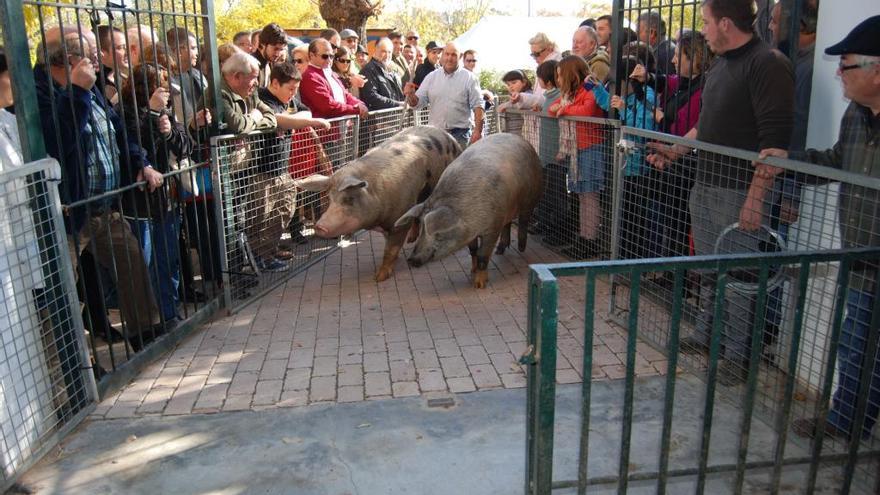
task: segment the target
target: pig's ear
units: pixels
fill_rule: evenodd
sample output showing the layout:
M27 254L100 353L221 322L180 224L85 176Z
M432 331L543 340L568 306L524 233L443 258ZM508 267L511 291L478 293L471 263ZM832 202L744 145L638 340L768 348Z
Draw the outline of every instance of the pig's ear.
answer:
M340 192L350 189L364 188L368 187L368 182L358 178L349 175L343 178L340 182L337 187L337 191Z
M435 208L425 215L423 220L426 233L433 235L439 231L446 230L454 226L459 219L454 214L450 208L444 206L444 207Z
M330 186L331 177L316 174L305 178L294 181L295 186L305 190L317 192L326 191Z
M407 227L414 221L421 216L424 208L424 203L420 203L415 205L411 208L402 216L396 221L394 227L399 228Z

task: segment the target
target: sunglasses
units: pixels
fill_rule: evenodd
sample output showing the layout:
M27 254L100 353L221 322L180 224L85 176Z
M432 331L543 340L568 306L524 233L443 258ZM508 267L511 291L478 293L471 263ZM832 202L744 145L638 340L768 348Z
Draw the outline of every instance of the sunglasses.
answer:
M324 53L326 54L321 54L320 57L325 60L331 59L335 58L333 54L328 54Z
M409 36L405 39L410 40L417 40L420 38L417 36Z
M336 59L336 62L340 63L347 64L351 63L351 60L347 59Z
M541 56L546 50L545 48L544 50L543 50L536 52L531 52L530 54L532 58L537 58Z
M477 63L477 60L475 59L465 59L465 63Z

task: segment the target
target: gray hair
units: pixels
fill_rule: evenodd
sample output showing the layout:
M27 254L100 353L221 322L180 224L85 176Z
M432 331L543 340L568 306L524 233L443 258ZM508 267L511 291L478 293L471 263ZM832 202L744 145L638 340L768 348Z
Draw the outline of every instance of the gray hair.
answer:
M538 45L545 49L549 48L553 50L557 50L558 48L555 42L553 42L544 32L539 32L527 41L531 45Z
M648 28L653 29L658 33L659 37L663 37L666 36L666 24L661 15L655 11L649 11L641 14L638 19L638 22L647 22Z
M587 26L580 26L578 30L586 33L589 38L596 44L598 45L598 37L597 33L594 28Z
M251 74L256 71L259 71L259 62L252 56L240 51L231 55L223 64L221 70L222 74L226 75L241 74Z
M384 45L388 51L392 51L393 49L393 43L389 38L385 37L384 37L377 41L375 46L378 48L379 45Z
M83 57L88 52L87 43L85 39L78 36L72 36L69 34L62 39L57 38L47 39L45 46L41 42L37 47L36 60L38 64L50 66L62 67L68 65L68 58L70 55Z
M855 63L860 65L864 67L876 64L880 64L880 56L871 56L859 54L854 54L853 57Z

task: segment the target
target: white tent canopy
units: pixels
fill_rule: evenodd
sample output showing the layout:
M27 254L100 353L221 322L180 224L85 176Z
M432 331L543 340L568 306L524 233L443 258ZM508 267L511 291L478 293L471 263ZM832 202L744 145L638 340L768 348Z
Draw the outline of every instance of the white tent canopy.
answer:
M454 40L460 51L474 49L478 51L478 59L477 70L506 71L516 69L536 69L536 63L530 56L530 47L528 40L539 32L543 32L559 46L560 52L570 49L572 36L582 20L575 17L538 17L516 16L487 16L482 19L469 30Z

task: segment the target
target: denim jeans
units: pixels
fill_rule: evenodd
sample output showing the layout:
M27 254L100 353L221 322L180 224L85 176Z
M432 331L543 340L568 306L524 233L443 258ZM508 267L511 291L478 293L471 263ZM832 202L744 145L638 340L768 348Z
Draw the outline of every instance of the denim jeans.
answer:
M451 129L445 129L449 134L453 136L463 149L467 147L471 136L471 128L453 128Z
M838 385L828 417L828 422L844 431L850 431L854 423L860 386L861 366L868 338L872 316L874 295L869 292L850 289L847 296L846 316L842 326L840 341L837 353ZM861 437L870 436L872 428L876 421L880 407L880 360L876 349L872 349L873 357L867 362L874 367L868 397L868 403Z
M167 321L178 317L177 308L179 301L178 291L180 280L180 260L178 239L179 235L180 221L176 212L170 212L162 219L140 219L130 220L132 229L140 240L154 293L163 317Z

